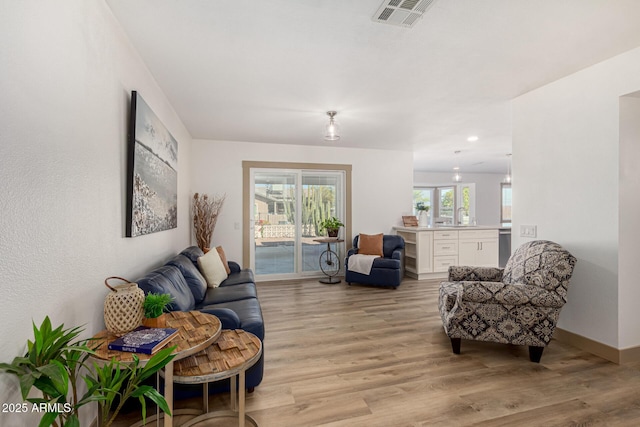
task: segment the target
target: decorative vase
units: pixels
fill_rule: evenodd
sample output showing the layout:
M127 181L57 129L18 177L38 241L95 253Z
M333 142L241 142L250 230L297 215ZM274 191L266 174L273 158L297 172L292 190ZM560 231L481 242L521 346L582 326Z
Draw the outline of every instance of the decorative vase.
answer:
M143 318L142 322L143 326L149 327L152 328L162 328L166 327L166 313L164 313L159 316L155 318Z
M106 329L110 332L118 336L123 335L131 331L140 325L143 317L143 306L145 295L143 291L139 288L137 284L119 277L110 277L105 280L105 284L110 290L105 299L104 304L104 318ZM127 283L114 286L110 286L107 282L111 279L117 279Z
M429 223L429 221L428 212L425 210L421 210L419 214L418 222L418 226L423 227L428 227Z

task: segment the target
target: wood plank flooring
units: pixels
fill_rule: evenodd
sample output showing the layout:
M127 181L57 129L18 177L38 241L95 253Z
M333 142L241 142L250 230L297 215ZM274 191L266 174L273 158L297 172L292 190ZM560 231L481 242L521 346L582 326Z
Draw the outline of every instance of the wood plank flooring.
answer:
M545 350L540 364L529 362L527 347L466 341L462 341L462 355L452 355L449 341L443 331L437 308L437 290L439 281L418 281L406 278L397 290L344 284L324 285L312 279L303 281L269 282L257 284L266 327L264 381L247 399L247 409L261 427L318 426L328 427L517 426L640 426L640 372L638 365L620 366L555 340ZM210 409L228 409L228 396L218 395L210 399ZM177 402L176 407L199 407L199 400ZM118 419L117 426L130 424L132 413ZM200 424L204 426L236 425L218 421Z

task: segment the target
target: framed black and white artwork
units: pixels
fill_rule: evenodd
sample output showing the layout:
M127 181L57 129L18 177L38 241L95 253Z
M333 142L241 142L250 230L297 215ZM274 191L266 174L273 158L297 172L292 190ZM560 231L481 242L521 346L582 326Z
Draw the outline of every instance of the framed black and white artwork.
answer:
M171 229L177 227L177 201L178 143L139 94L133 90L131 100L131 110L128 141L127 202L126 237L134 237Z

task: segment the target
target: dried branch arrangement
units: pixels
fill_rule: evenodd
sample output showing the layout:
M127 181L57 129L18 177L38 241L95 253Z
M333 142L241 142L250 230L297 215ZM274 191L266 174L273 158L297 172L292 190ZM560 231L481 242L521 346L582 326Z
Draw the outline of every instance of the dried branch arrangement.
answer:
M194 229L197 245L203 250L210 247L212 237L219 214L226 198L226 194L211 196L204 194L195 193L193 197L192 209L193 215L193 221Z

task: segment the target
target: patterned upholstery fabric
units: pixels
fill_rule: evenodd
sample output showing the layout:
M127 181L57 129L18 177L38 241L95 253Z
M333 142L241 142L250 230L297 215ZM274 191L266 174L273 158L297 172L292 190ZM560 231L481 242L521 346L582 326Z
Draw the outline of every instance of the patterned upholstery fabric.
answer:
M520 284L535 285L557 293L566 301L568 284L572 274L576 259L558 244L550 241L539 240L530 242L519 248L507 262L502 281L506 284Z
M449 272L449 281L441 283L439 293L439 309L445 331L450 338L458 338L543 347L550 342L562 307L566 302L567 289L576 261L575 257L554 242L540 240L525 243L513 254L504 270L484 268L462 267L450 267Z

